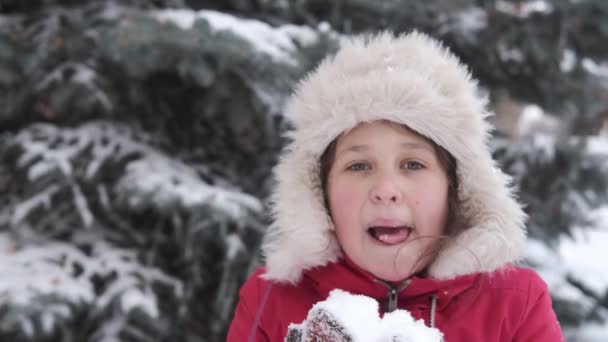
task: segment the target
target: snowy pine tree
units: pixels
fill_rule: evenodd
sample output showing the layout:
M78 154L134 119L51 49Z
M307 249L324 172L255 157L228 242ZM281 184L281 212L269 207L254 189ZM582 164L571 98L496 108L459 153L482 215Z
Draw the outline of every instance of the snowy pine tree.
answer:
M150 8L136 2L131 6L110 2L83 3L56 2L27 6L14 3L4 7L16 11L2 17L1 66L2 96L1 184L3 209L0 218L4 272L0 318L0 337L17 341L160 341L222 341L237 298L238 288L255 262L259 241L267 222L262 200L270 187L270 171L282 142L279 134L286 125L279 112L292 84L327 52L335 40L331 31L291 25L272 27L260 21L242 19L216 12Z

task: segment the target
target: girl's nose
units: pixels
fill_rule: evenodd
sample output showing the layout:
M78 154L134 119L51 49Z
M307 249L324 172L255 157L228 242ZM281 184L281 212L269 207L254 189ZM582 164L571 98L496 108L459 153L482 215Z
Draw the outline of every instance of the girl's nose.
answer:
M383 204L398 203L402 201L403 196L401 191L397 185L389 180L383 179L385 180L380 180L375 184L371 190L370 195L372 203Z

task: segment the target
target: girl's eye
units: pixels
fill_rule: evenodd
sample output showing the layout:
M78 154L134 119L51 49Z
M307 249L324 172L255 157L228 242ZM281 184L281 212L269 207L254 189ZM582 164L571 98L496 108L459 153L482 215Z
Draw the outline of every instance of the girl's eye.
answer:
M407 161L402 164L402 168L410 170L416 170L423 169L424 167L424 165L419 162L415 161Z
M369 164L362 162L356 162L347 167L347 170L354 171L365 171L370 169L370 168Z

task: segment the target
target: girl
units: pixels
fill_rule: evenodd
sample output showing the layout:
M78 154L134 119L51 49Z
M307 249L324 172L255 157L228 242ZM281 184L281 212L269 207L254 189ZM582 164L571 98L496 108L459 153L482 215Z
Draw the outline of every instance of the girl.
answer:
M442 331L446 341L564 341L546 285L534 271L514 266L525 250L525 215L508 185L509 178L496 167L486 142L491 128L486 121L485 102L477 96L477 85L456 57L428 36L415 32L396 37L388 33L356 38L343 45L336 55L323 61L315 71L301 82L287 106L287 113L296 128L288 133L290 141L276 169L277 186L272 202L274 219L263 245L266 265L255 272L241 289L240 298L228 336L228 341L283 341L290 323L301 323L314 303L325 300L332 289L339 289L376 298L385 312L401 308Z

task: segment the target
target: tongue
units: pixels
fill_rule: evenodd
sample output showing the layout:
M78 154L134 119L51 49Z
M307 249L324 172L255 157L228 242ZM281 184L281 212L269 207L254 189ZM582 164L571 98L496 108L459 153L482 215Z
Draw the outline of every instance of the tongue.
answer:
M378 240L388 245L392 245L400 243L404 241L409 237L410 229L403 227L404 228L390 227L375 227L371 228L371 232L374 237Z

